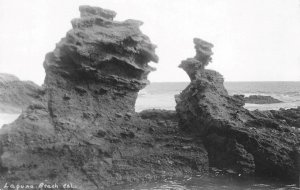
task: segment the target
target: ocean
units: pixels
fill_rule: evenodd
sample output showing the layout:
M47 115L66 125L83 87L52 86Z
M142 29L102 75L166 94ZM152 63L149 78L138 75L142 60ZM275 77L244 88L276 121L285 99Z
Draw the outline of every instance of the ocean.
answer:
M266 95L271 96L284 102L281 103L273 104L246 104L245 108L252 110L258 109L261 110L269 110L273 109L277 110L281 108L295 108L300 106L300 82L225 82L225 86L228 91L230 95L237 94L242 94L246 96L253 95ZM182 91L190 82L169 82L157 83L153 82L144 89L140 91L137 99L135 108L137 112L147 109L153 109L151 108L160 109L175 110L175 100L174 96ZM0 129L3 124L9 123L17 118L20 113L0 113Z
M253 95L260 95L271 96L282 101L282 103L270 104L246 104L245 108L252 110L258 109L259 110L277 110L281 108L295 108L300 106L300 82L225 82L225 86L227 90L230 95L237 94L242 94L246 96ZM136 110L137 112L141 111L145 109L162 109L175 110L175 105L176 105L174 97L175 95L180 93L190 82L166 82L164 83L152 83L144 89L139 92L138 98L136 102Z
M290 190L294 189L294 190L298 189L295 184L284 184L272 179L269 180L257 178L249 178L237 177L219 176L215 177L203 175L197 175L192 177L188 176L181 178L167 179L160 181L138 184L129 184L118 186L114 188L111 188L111 190Z

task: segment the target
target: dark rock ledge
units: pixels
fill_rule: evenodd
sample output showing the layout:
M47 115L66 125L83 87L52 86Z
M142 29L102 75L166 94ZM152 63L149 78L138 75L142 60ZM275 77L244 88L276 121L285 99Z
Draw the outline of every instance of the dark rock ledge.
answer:
M274 98L271 96L255 95L251 95L248 97L243 98L245 99L245 103L256 104L270 104L281 103L283 102L279 100L275 98Z
M299 147L299 124L300 108L280 111L251 112L243 108L244 100L239 96L230 97L223 85L223 77L215 71L204 69L211 59L213 45L200 39L194 39L196 56L182 62L181 66L191 78L191 84L176 98L177 104L176 111L158 110L148 110L135 114L134 107L138 91L148 83L147 76L153 69L147 64L151 61L157 62L158 58L155 52L155 46L139 29L141 21L127 20L123 22L113 21L116 12L95 7L80 6L81 18L72 20L73 29L58 43L54 51L47 54L44 63L46 75L41 101L31 103L16 121L3 127L0 131L0 183L25 184L39 184L43 182L50 184L60 184L71 183L79 189L84 190L106 189L110 186L130 182L140 182L164 178L208 173L208 166L249 175L256 174L291 179L297 174L296 151Z

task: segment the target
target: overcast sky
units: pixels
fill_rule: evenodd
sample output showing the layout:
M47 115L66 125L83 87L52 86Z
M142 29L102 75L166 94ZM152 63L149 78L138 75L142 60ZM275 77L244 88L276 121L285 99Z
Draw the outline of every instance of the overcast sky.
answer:
M43 83L45 73L42 64L46 53L53 50L56 44L66 33L71 27L70 20L79 16L78 6L85 4L114 10L118 13L115 20L135 19L143 21L142 31L158 46L156 51L161 60L155 66L158 70L149 75L150 81L189 81L188 77L178 66L183 59L195 56L192 39L198 37L215 44L213 61L208 67L216 70L223 74L226 81L300 81L300 0L294 0L25 0L0 0L0 72L11 73L24 80L32 80L39 84Z

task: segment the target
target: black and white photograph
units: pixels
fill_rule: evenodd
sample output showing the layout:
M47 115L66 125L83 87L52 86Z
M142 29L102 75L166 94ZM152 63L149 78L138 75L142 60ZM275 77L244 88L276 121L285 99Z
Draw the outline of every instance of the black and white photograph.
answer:
M212 190L300 190L300 0L0 0L0 190Z

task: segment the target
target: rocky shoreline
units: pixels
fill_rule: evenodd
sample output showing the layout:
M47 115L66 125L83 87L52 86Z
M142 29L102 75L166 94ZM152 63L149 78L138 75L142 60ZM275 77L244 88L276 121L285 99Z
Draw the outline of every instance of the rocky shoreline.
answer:
M205 69L211 60L213 45L198 38L194 39L196 56L183 61L180 67L184 69L191 79L191 83L180 95L176 96L176 111L160 110L146 110L136 114L134 110L137 93L148 84L147 75L154 69L147 64L151 61L158 62L158 57L155 53L155 47L147 36L141 33L139 26L143 23L135 20L117 21L113 20L116 15L114 11L88 6L80 6L81 17L72 20L73 29L58 43L54 51L47 54L44 63L46 74L43 90L36 92L39 101L32 102L16 121L9 125L5 125L0 131L0 183L23 184L32 184L37 185L42 182L50 184L73 184L75 189L89 190L106 189L110 186L132 182L140 182L165 178L208 173L210 167L231 171L235 174L246 176L258 175L268 177L276 177L282 180L295 180L299 173L297 160L300 138L299 128L300 108L275 111L249 111L243 108L245 102L242 96L229 96L223 85L223 76L217 72Z

